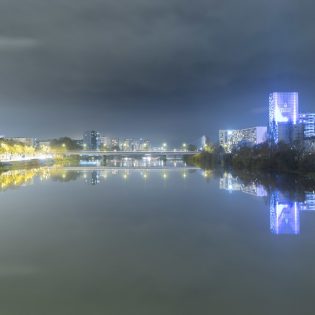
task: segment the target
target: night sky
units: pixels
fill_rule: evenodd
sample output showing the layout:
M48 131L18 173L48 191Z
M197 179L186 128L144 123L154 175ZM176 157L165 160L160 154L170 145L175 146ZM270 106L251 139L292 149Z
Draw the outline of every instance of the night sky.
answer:
M0 100L1 104L0 133L9 136L35 136L41 138L66 135L78 137L87 129L95 129L110 135L151 138L155 142L168 141L172 143L184 141L193 142L203 134L209 135L212 140L217 140L218 129L251 127L257 125L267 125L268 95L270 91L299 91L301 111L315 111L315 0L229 0L4 0L0 0Z

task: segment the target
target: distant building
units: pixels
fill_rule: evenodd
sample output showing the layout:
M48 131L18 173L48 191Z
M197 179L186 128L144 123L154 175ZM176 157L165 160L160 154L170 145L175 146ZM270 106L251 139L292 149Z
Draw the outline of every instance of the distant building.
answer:
M204 134L201 138L201 149L205 148L210 142L208 137L205 135Z
M315 138L315 113L303 113L299 115L300 119L300 123L304 125L304 138L307 139L311 138Z
M265 142L267 139L267 127L254 127L250 128L236 130L219 130L219 142L226 152L230 153L233 149L242 146L253 146Z
M140 139L140 148L139 146L140 151L147 151L151 150L151 141L146 139Z
M128 138L130 139L124 139L124 140L120 142L120 150L125 151L146 151L150 150L151 146L151 144L149 140L140 138L141 139Z
M83 145L85 149L92 150L99 150L100 146L100 136L99 132L95 131L86 131L83 136Z
M275 143L282 141L286 142L288 134L287 129L283 126L286 124L296 125L299 121L299 107L298 92L274 92L269 95L269 131L271 140ZM279 126L280 124L282 129L279 134ZM284 136L284 138L280 137Z
M38 140L36 138L20 137L13 137L9 138L6 138L6 139L22 143L25 145L35 147L38 145Z
M111 138L107 136L100 136L100 144L101 148L111 148Z
M134 140L132 139L124 139L120 144L120 150L123 151L135 151L133 150L134 146Z
M120 150L120 139L118 138L112 138L111 141L111 150Z
M235 131L236 130L219 130L219 144L224 148L226 152L231 152L233 145L233 140L232 142L233 135Z
M300 123L295 124L289 123L284 123L286 122L282 123L278 123L278 142L282 142L288 144L299 143L303 143L304 137L304 125Z

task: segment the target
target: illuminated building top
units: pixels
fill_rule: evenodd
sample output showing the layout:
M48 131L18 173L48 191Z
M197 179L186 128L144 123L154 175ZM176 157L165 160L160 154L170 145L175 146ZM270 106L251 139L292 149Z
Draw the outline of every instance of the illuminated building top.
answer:
M271 134L272 139L277 143L279 140L278 125L284 123L289 123L295 126L299 121L299 107L298 92L274 92L269 95L269 126Z

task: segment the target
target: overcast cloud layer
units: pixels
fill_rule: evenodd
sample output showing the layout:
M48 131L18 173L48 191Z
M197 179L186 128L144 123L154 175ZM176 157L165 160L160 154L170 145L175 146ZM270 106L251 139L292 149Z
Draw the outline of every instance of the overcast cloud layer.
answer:
M300 92L300 108L305 111L315 111L315 67L314 58L315 2L310 0L251 0L245 1L229 0L158 0L0 0L0 100L1 104L0 133L7 135L23 135L48 137L65 135L78 136L86 129L96 129L111 134L150 137L157 141L193 141L203 134L208 134L215 141L218 128L238 128L267 124L268 92L275 90L296 90Z

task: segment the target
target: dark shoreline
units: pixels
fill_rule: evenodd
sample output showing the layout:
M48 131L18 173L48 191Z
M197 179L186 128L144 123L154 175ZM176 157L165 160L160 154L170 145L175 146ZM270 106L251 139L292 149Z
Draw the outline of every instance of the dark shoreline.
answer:
M222 177L225 173L229 173L234 177L239 179L246 185L254 182L254 183L263 185L269 192L275 189L277 189L285 193L303 196L305 191L315 191L315 171L313 170L308 171L300 170L292 170L280 168L281 169L251 168L247 169L243 167L238 167L232 164L230 156L223 155L219 156L206 152L202 152L191 157L185 158L185 162L189 165L197 166L204 170L211 170L215 177Z

